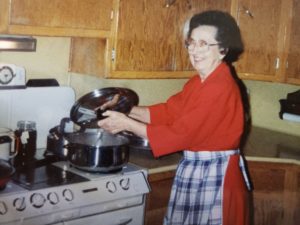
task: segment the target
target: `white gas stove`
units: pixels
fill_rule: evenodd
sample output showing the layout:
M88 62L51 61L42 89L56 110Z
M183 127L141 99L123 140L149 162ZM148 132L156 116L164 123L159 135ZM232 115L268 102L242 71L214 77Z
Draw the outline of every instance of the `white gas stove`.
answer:
M38 158L35 162L17 169L11 180L7 184L6 188L0 191L0 225L44 225L48 224L93 225L144 225L144 215L146 195L149 191L149 186L147 180L147 170L128 163L122 170L114 173L93 173L82 171L70 166L67 161L47 160L50 158ZM73 89L69 87L29 87L22 89L0 89L0 125L15 131L18 121L35 121L37 133L37 149L46 149L47 137L50 129L60 124L61 119L70 115L70 110L75 101L75 94Z
M11 225L23 224L28 225L62 224L79 225L85 224L94 225L119 225L123 224L134 225L140 225L144 224L145 199L146 195L149 191L149 186L147 180L147 171L132 164L127 164L120 172L108 174L92 173L81 171L71 166L66 161L62 161L31 168L26 168L16 172L12 180L9 182L4 190L0 192L0 224Z

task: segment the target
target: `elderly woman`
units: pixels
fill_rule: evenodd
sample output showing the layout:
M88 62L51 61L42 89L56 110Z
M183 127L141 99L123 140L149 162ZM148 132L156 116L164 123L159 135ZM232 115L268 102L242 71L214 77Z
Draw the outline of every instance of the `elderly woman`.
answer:
M117 133L126 130L134 133L149 140L154 156L160 156L176 152L183 151L183 157L178 166L172 189L167 213L164 220L165 225L221 225L239 225L248 224L248 194L249 184L239 149L244 126L244 113L240 90L231 73L229 66L225 62L235 59L236 54L241 53L243 48L239 29L234 19L230 14L219 11L207 11L196 15L191 18L185 43L191 63L197 72L184 86L182 91L172 96L164 103L143 107L137 106L133 108L128 116L118 112L108 111L104 113L107 118L98 122L99 126L113 133Z

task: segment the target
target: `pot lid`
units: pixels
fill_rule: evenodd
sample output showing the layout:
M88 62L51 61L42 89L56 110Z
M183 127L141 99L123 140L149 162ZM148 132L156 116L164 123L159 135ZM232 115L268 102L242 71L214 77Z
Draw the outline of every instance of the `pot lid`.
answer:
M101 114L107 110L111 110L121 112L126 114L130 112L133 106L138 105L139 99L137 94L133 90L125 88L115 87L104 88L95 90L81 97L72 107L70 113L70 117L72 121L81 127L88 128L98 128L97 121L104 118Z

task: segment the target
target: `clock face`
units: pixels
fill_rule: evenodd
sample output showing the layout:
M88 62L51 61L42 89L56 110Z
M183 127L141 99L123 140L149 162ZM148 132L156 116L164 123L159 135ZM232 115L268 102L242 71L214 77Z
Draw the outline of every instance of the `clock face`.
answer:
M14 74L12 69L11 68L7 66L4 66L0 68L0 84L1 84L5 85L10 83L15 76L15 74Z

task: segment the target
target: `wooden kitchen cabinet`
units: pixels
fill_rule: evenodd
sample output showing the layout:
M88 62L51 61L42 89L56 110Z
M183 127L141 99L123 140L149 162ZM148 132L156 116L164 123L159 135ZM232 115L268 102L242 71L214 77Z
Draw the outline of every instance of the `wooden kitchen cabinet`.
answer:
M237 2L233 8L233 14L237 20L242 34L245 47L245 51L239 60L235 65L239 76L243 79L260 80L280 82L285 82L295 84L300 84L300 68L299 64L300 54L300 31L299 27L300 23L300 15L297 13L300 9L300 4L298 0L268 0L264 1L256 0L235 0Z
M174 4L169 7L165 7L166 0L120 0L118 22L116 28L116 33L112 42L112 56L111 71L108 77L115 78L178 78L189 77L194 73L189 61L187 53L184 48L183 33L183 27L184 21L195 13L208 9L220 9L226 11L230 11L231 6L230 1L222 0L217 1L203 0L177 0Z
M300 217L299 213L300 207L300 166L295 164L252 161L248 161L248 168L250 176L254 189L251 196L252 200L251 209L251 225L291 225L300 224ZM150 174L149 179L151 190L147 198L145 225L161 225L166 211L172 184L175 173L174 171L168 171L155 174Z
M299 15L300 7L300 1L298 0L293 0L293 3L290 11L290 15L291 23L289 31L291 35L289 37L288 42L288 46L289 46L285 65L286 69L286 81L287 83L296 84L300 84L300 62L299 64L300 58L300 13Z
M300 223L300 218L298 214L300 203L299 193L300 195L300 182L299 178L300 167L299 165L284 163L258 162L250 161L248 163L250 176L254 186L253 195L253 210L252 219L254 225L294 225Z
M240 27L245 47L245 50L236 64L236 68L239 74L242 78L260 80L274 81L279 78L280 74L281 59L283 50L283 43L285 39L284 34L285 18L286 14L285 9L284 0L267 0L263 1L259 0L237 0L237 2L234 14Z
M111 32L113 12L116 0L62 0L28 0L24 1L18 0L0 0L0 33L30 35L61 36L97 37L102 37L107 38L111 36Z
M72 72L84 74L88 74L92 76L100 77L104 77L107 73L107 45L108 39L92 38L82 38L78 37L71 39L71 50L69 66L69 71Z
M188 55L183 43L183 25L185 20L197 12L209 9L218 9L230 12L231 6L230 1L222 0L218 1L202 0L177 0L174 5L165 8L166 0L118 0L116 15L113 25L113 33L110 39L107 40L105 59L105 77L110 78L184 78L189 77L195 73L189 61ZM73 38L72 45L72 49L77 49L76 45L80 42L81 48L89 48L94 40L86 38L85 39ZM91 63L93 68L99 68L92 73L103 78L103 74L95 59L87 62ZM71 50L71 57L79 59L86 56L78 56L84 53ZM75 72L79 72L74 67L77 63L72 60L70 71ZM80 73L90 74L87 68L82 67ZM102 51L96 58L103 57Z
M283 82L294 84L300 84L300 66L299 62L300 52L300 16L298 12L300 8L299 0L233 0L229 1L223 0L219 1L201 0L178 0L168 8L164 7L165 0L115 0L114 6L115 10L111 37L106 39L106 45L103 52L92 52L93 59L86 59L90 52L74 51L79 48L91 50L93 43L97 42L96 49L104 40L95 40L87 38L72 41L71 62L70 71L110 78L119 78L123 79L130 78L187 78L195 73L190 64L187 52L183 44L182 32L185 19L200 11L210 9L218 9L230 12L237 19L242 35L246 50L235 64L239 77L243 79ZM85 59L86 63L78 70L76 59Z

